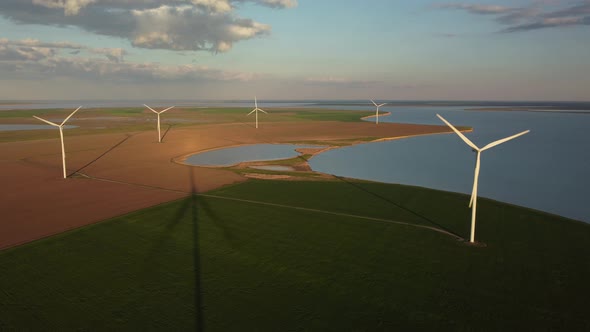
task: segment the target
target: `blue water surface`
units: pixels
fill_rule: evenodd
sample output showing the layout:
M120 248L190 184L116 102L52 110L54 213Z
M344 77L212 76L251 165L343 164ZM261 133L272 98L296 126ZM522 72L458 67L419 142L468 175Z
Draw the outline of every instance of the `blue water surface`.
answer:
M423 124L444 124L435 115L439 113L454 125L474 127L474 132L464 134L480 147L499 139L530 129L530 133L483 152L479 186L479 196L532 208L584 221L590 222L590 175L590 136L586 133L590 125L590 114L577 114L552 112L482 111L465 110L455 107L382 107L383 111L393 112L391 116L381 117L379 122L393 122ZM335 175L382 182L414 185L469 194L472 188L475 159L475 154L457 135L452 133L365 144L328 151L311 159L310 164L314 170Z
M41 125L23 124L0 124L0 131L11 131L34 130L39 130L58 129L58 128L50 125L46 125L42 124ZM76 128L79 126L68 125L64 125L63 128L65 129L69 129Z
M189 156L185 161L188 164L196 166L230 166L249 161L262 161L286 159L298 156L300 154L294 149L305 148L316 148L319 146L307 145L283 144L258 144L256 145L247 145L208 151Z

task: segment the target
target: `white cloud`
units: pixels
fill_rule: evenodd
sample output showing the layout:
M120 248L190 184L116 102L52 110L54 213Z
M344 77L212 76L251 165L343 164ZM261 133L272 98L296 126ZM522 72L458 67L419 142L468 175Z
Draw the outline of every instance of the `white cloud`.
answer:
M297 0L262 0L261 3L270 7L277 8L292 8L297 6L298 4Z
M142 10L135 10L131 12L137 24L133 34L132 44L137 47L158 49L189 50L209 50L217 52L227 52L235 42L256 37L270 32L270 26L247 19L235 19L231 16L226 14L211 15L193 7L187 6L181 7L161 6L161 7Z
M0 45L22 46L33 47L49 48L70 49L81 49L86 48L85 46L78 44L66 42L42 42L36 39L29 39L31 38L21 40L13 41L9 40L5 38L0 38Z
M448 9L463 10L476 15L489 15L496 16L496 21L504 25L509 25L500 31L505 33L518 32L548 28L562 27L580 25L590 25L590 0L585 0L574 2L570 2L551 0L539 0L531 3L530 5L522 7L510 7L494 5L469 4L459 3L451 3L435 5L436 8L443 9ZM561 8L556 10L555 6Z
M32 4L43 6L49 8L60 8L64 10L64 15L77 15L81 8L85 7L90 4L96 2L96 0L33 0Z
M474 14L502 14L511 12L515 10L515 8L508 7L496 5L471 4L450 3L448 4L444 4L436 5L436 7L446 9L459 9L467 11Z
M34 0L30 2L21 0L0 0L0 15L20 24L28 24L62 26L72 26L93 33L126 39L135 47L153 49L188 50L204 50L214 52L228 52L236 42L268 35L272 29L269 25L237 16L236 7L245 2L273 8L292 8L297 6L297 1L293 0Z
M120 48L88 48L75 44L66 42L58 43L47 43L30 39L15 41L0 38L0 78L6 79L17 78L51 79L61 77L108 80L140 83L148 81L185 81L189 82L208 81L248 81L260 77L255 74L223 70L197 65L164 65L149 62L143 63L134 63L125 61L124 56L128 53ZM71 49L76 49L76 54L64 52ZM104 55L104 57L93 57L93 55Z
M101 54L105 56L109 61L120 63L124 61L124 56L128 54L127 53L124 49L120 48L100 48L96 49L90 49L91 53L96 54Z
M210 10L211 12L220 13L224 13L231 12L233 8L229 1L227 0L191 0L191 3L194 5L206 8Z
M94 4L97 5L107 6L113 8L133 8L137 9L144 8L152 8L166 5L173 6L178 6L191 5L215 13L225 13L233 11L236 3L250 2L256 4L273 8L293 8L298 6L297 0L32 0L32 4L54 9L62 9L65 15L77 15L81 10Z

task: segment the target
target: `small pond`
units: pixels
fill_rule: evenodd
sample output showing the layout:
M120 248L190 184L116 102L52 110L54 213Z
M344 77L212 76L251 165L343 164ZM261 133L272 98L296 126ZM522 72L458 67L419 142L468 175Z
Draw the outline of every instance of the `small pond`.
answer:
M321 148L321 146L311 145L283 144L258 144L254 145L247 145L222 149L208 151L191 155L184 162L194 166L230 166L238 164L242 162L278 160L293 158L300 155L295 149L306 148Z

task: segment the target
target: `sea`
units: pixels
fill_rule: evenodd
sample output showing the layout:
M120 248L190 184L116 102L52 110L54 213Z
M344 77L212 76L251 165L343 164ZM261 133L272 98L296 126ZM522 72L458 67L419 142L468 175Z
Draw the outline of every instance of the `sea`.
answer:
M535 209L590 223L590 103L578 102L480 101L395 101L379 100L378 103L389 102L379 111L390 112L390 116L381 116L378 122L445 125L435 115L439 114L456 126L470 126L474 131L464 134L480 148L493 141L527 130L530 133L482 152L478 196ZM396 183L470 194L472 189L476 154L455 133L449 133L370 143L330 150L311 159L310 166L316 171L347 177L389 183ZM60 101L0 102L0 110L42 108L73 108L83 104L86 108L107 107L139 107L145 103L151 106L242 107L253 106L253 102L244 100L212 101L177 100L127 101ZM258 100L260 108L273 108L290 107L374 111L375 107L367 100ZM483 111L478 108L494 108L494 111Z

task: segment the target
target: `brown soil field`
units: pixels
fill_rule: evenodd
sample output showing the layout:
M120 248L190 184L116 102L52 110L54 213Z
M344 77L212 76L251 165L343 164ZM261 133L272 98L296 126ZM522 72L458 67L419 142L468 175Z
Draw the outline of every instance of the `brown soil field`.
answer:
M446 126L433 126L383 123L378 125L366 122L351 123L321 121L317 122L263 122L258 130L246 123L204 124L192 126L174 127L167 132L162 143L157 143L157 130L139 132L70 136L65 132L68 179L62 179L60 142L57 130L47 130L43 135L48 139L0 143L0 180L2 187L0 229L0 249L22 244L30 241L162 203L178 199L192 193L200 193L229 184L246 181L245 177L222 168L208 168L187 166L178 162L182 157L199 151L244 144L322 141L327 143L345 141L351 144L369 137L387 138L450 132Z

